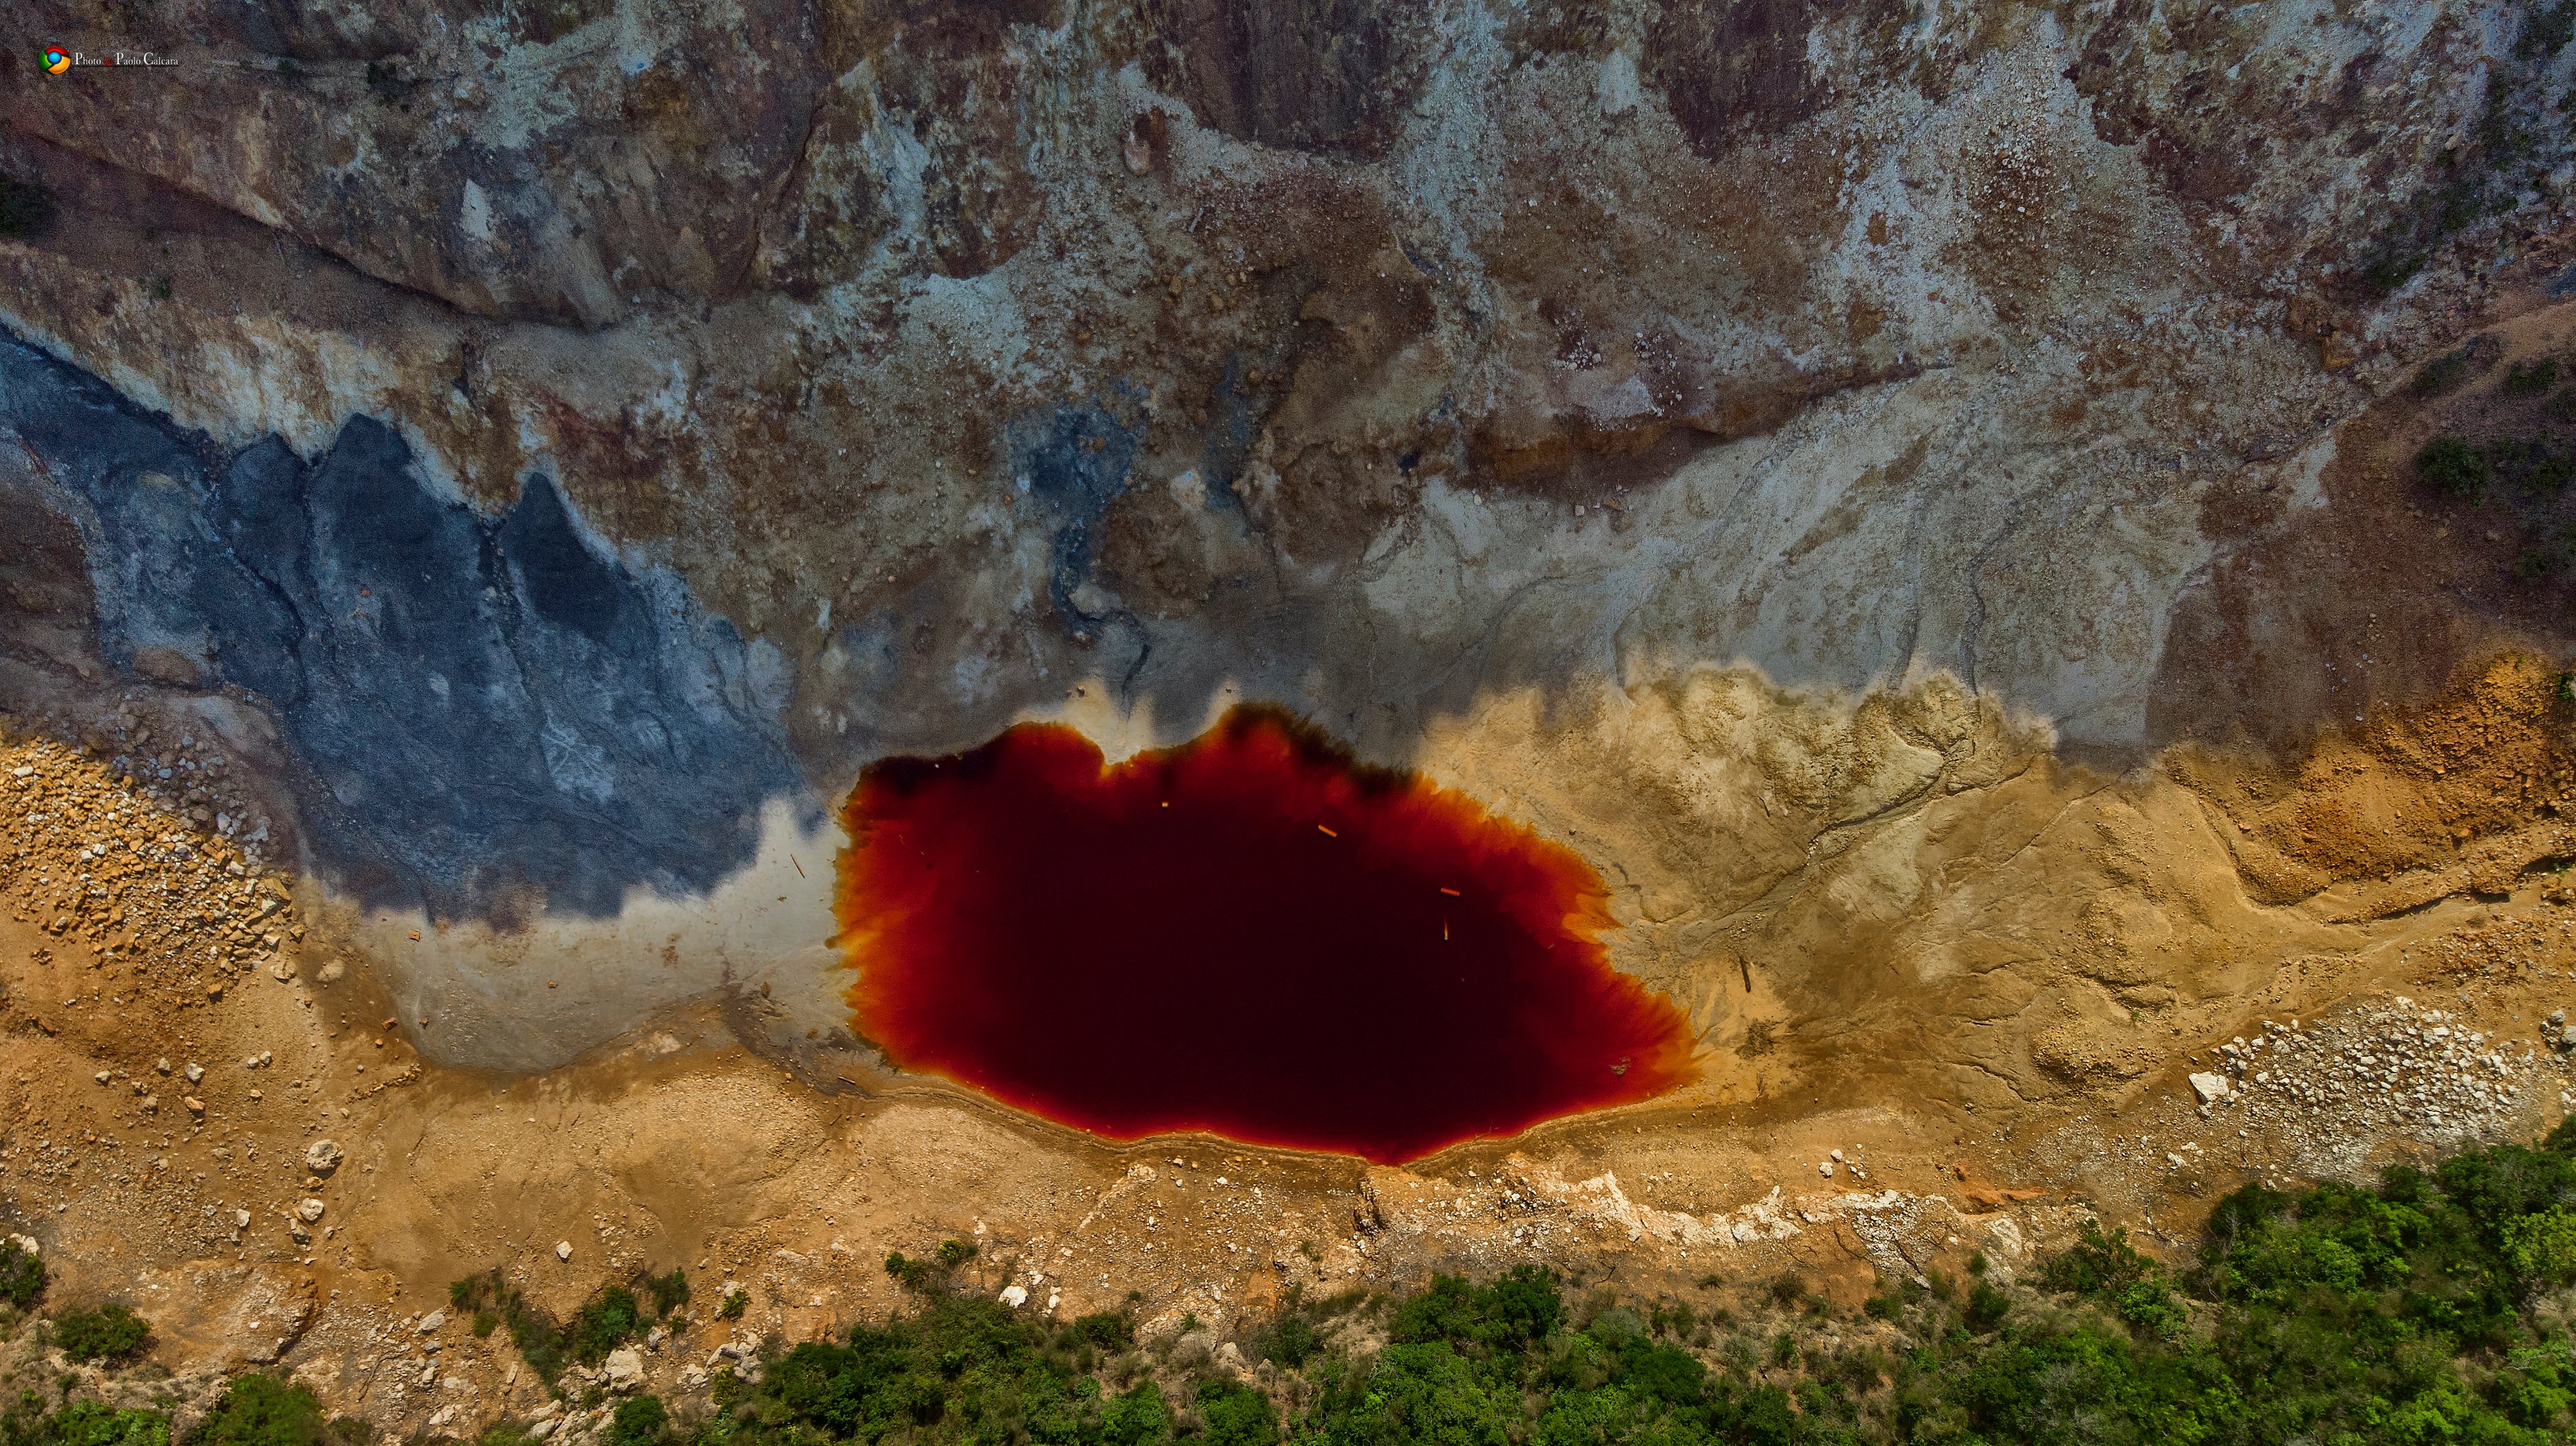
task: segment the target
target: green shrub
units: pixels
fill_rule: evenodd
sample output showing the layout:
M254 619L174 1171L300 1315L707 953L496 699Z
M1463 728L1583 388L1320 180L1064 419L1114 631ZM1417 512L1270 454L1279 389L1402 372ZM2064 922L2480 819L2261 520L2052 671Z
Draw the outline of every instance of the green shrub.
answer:
M1105 1351L1125 1350L1134 1343L1134 1328L1132 1320L1122 1312L1099 1312L1077 1317L1069 1326L1077 1339Z
M328 1436L318 1401L309 1391L273 1376L254 1373L233 1378L213 1411L187 1440L187 1446L322 1446Z
M2106 1234L2098 1221L2087 1221L2081 1226L2076 1244L2049 1260L2042 1269L2042 1279L2049 1289L2090 1296L2113 1292L2154 1274L2155 1262L2131 1246L2125 1227Z
M2544 358L2526 365L2519 363L2512 365L2498 390L2507 397L2526 397L2542 395L2556 385L2560 363L2554 358Z
M1209 1446L1274 1446L1280 1439L1277 1417L1267 1398L1257 1391L1236 1383L1211 1380L1200 1383L1197 1404L1201 1422L1199 1436Z
M52 1446L170 1446L170 1425L167 1416L158 1411L130 1408L118 1410L94 1399L68 1403L52 1417L45 1435Z
M2076 1244L2048 1261L2042 1270L2042 1281L2049 1289L2068 1292L2104 1303L2131 1326L2168 1338L2181 1332L2190 1315L2162 1267L2130 1245L2126 1228L2105 1233L2097 1222L2087 1221L2081 1229Z
M2474 500L2482 495L2490 476L2490 464L2484 453L2457 436L2445 435L2429 442L2414 456L2413 465L2420 480L2445 496Z
M2464 348L2444 355L2425 365L2414 378L2411 389L2418 398L2431 398L2441 396L2455 390L2469 379L2472 372L2472 362L2469 352Z
M1174 1424L1170 1408L1156 1385L1148 1380L1107 1401L1100 1411L1100 1440L1107 1446L1144 1446L1169 1441L1173 1436Z
M669 1415L663 1403L653 1395L640 1395L621 1402L614 1412L603 1446L661 1446L669 1436Z
M621 1343L641 1333L646 1320L634 1293L624 1286L613 1285L605 1287L585 1302L566 1329L567 1344L574 1357L587 1365L597 1365Z
M46 1282L46 1271L41 1259L13 1241L0 1242L0 1299L21 1311L30 1309L43 1293Z
M1518 1348L1545 1337L1563 1320L1562 1300L1554 1277L1539 1267L1523 1264L1489 1285L1478 1287L1456 1276L1436 1275L1428 1288L1398 1308L1389 1336L1400 1344L1438 1339L1469 1340L1488 1348Z
M902 1317L789 1349L753 1384L718 1374L714 1416L694 1433L695 1446L1033 1442L1165 1446L1175 1441L1350 1446L1382 1442L1546 1446L1798 1446L1856 1442L2031 1443L2451 1443L2500 1446L2567 1440L2576 1423L2576 1351L2541 1284L2576 1271L2576 1120L2536 1147L2506 1145L2462 1153L2429 1172L2392 1168L2376 1186L2324 1185L2293 1193L2246 1186L2213 1209L2194 1262L2179 1270L2150 1259L2120 1231L2090 1227L2026 1277L2097 1304L2100 1310L2023 1311L1976 1270L1963 1302L1900 1288L1882 1293L1878 1328L1793 1313L1769 1345L1735 1336L1709 1361L1674 1340L1697 1329L1664 1302L1637 1311L1596 1293L1578 1331L1557 1280L1527 1267L1490 1282L1443 1276L1393 1305L1386 1348L1354 1359L1298 1348L1298 1328L1318 1312L1294 1297L1264 1337L1262 1355L1294 1375L1268 1394L1225 1380L1193 1384L1184 1422L1150 1380L1113 1391L1100 1357L1130 1340L1127 1318L1109 1314L1053 1325L978 1296L934 1290ZM647 1446L668 1424L650 1423L611 1446Z
M642 1334L653 1319L666 1317L688 1298L684 1274L676 1269L667 1276L639 1276L638 1285L654 1304L650 1314L634 1289L620 1284L603 1287L581 1306L570 1321L559 1327L495 1270L451 1282L448 1294L452 1309L473 1312L471 1325L476 1336L487 1336L496 1324L508 1326L513 1342L531 1369L551 1384L573 1360L595 1366L619 1345ZM730 1319L740 1315L738 1299L728 1302Z
M900 1251L890 1252L884 1262L885 1271L906 1290L919 1294L943 1292L951 1287L955 1270L977 1254L976 1246L954 1239L942 1241L932 1259L910 1259Z
M676 1267L666 1275L657 1277L647 1274L642 1279L643 1288L651 1299L656 1316L666 1318L678 1311L690 1299L690 1288L682 1270Z
M1290 1314L1282 1317L1269 1331L1262 1348L1262 1356L1292 1370L1300 1368L1320 1350L1320 1341L1312 1324L1302 1315Z
M57 1315L52 1321L52 1341L74 1361L118 1360L131 1355L141 1348L149 1335L150 1326L127 1305L111 1302L95 1308L70 1310Z
M2576 1213L2558 1205L2544 1211L2522 1215L2505 1223L2502 1233L2505 1257L2517 1275L2537 1283L2562 1284L2576 1278Z
M2000 1325L2013 1307L2009 1296L1984 1280L1977 1280L1971 1287L1963 1319L1970 1332L1978 1334L1990 1333Z

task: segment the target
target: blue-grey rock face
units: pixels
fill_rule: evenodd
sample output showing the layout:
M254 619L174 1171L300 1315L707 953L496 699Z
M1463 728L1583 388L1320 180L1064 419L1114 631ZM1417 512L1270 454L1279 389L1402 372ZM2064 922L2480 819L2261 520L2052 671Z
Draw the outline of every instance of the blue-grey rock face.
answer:
M1099 542L1097 530L1102 514L1126 490L1137 444L1137 434L1098 406L1071 405L1051 408L1019 419L1010 430L1013 466L1028 490L1056 510L1058 517L1051 554L1049 597L1069 626L1077 630L1097 625L1105 619L1086 611L1073 596L1092 573Z
M803 792L777 722L786 682L776 658L701 610L666 569L629 569L583 536L552 482L532 475L507 515L490 520L428 488L397 433L364 416L348 421L328 451L309 465L273 439L234 455L132 407L95 379L0 338L0 424L17 431L70 502L89 549L103 651L120 666L194 667L205 681L238 686L266 700L297 758L303 824L318 868L367 902L471 915L533 885L550 909L609 914L636 884L673 894L704 891L752 856L764 799Z

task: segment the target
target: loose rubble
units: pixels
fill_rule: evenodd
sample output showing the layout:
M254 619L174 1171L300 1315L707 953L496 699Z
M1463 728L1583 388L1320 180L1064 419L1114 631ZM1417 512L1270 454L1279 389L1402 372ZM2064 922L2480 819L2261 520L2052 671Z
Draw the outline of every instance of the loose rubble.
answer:
M5 750L15 765L0 771L0 857L10 864L0 892L16 920L34 923L98 971L97 986L111 996L149 998L174 1009L204 1007L250 970L266 967L306 932L286 883L260 871L259 856L210 825L204 784L227 766L223 755L188 735L143 752L149 729L109 762L53 741L33 740Z
M2237 1105L2247 1121L2290 1120L2323 1136L2401 1131L2445 1143L2484 1138L2518 1116L2523 1092L2542 1073L2563 1079L2568 1065L2554 1051L2559 1025L2550 1026L2553 1052L2544 1052L2534 1040L2507 1041L2467 1027L2454 1012L2420 1007L2407 996L2394 996L2388 1004L2362 1007L2329 1022L2266 1022L2254 1037L2236 1036L2215 1048L2221 1074L2195 1073L2190 1080L2202 1114Z

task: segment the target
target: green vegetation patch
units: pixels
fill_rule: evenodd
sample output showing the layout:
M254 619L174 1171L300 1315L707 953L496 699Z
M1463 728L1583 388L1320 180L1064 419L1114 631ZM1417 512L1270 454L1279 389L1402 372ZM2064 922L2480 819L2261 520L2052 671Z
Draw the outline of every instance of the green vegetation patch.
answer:
M2467 348L2461 348L2427 363L2415 376L2411 388L2418 398L2431 398L2445 395L2457 389L2469 379L2473 371L2473 360Z
M1125 1341L1131 1326L1089 1318L1052 1329L990 1301L951 1294L927 1300L916 1313L879 1327L855 1326L841 1342L806 1342L786 1352L697 1433L700 1443L831 1440L1116 1442L1136 1443L1172 1440L1172 1412L1151 1381L1114 1393L1082 1365L1096 1365L1103 1340Z
M2561 365L2554 356L2527 363L2517 363L2511 366L2499 389L2504 396L2517 398L2537 396L2547 393L2557 382Z
M2414 457L2413 464L2418 477L2425 485L2448 497L2473 501L2482 496L2492 475L2492 467L2484 451L2457 436L2443 435L2425 444Z
M691 1446L807 1446L841 1442L1259 1446L1803 1446L1807 1443L2178 1443L2211 1446L2568 1442L2576 1422L2576 1124L2536 1147L2509 1145L2462 1153L2430 1172L2395 1168L2375 1186L2324 1185L2290 1194L2247 1185L2215 1210L2195 1258L2170 1268L2097 1224L2008 1286L1976 1259L1964 1291L1946 1278L1883 1288L1860 1321L1836 1318L1791 1275L1765 1292L1778 1313L1762 1335L1668 1300L1628 1308L1597 1292L1576 1310L1556 1277L1527 1265L1485 1283L1444 1276L1400 1301L1354 1297L1311 1305L1297 1295L1246 1343L1274 1368L1261 1388L1210 1368L1169 1396L1144 1371L1123 1315L1052 1324L937 1284L963 1260L887 1263L897 1278L926 1285L912 1314L778 1354L755 1384L724 1378ZM1387 1344L1371 1356L1335 1350L1320 1325L1355 1310L1383 1324ZM637 1435L612 1427L620 1446L641 1446L674 1429L635 1402Z
M233 1378L219 1402L196 1431L188 1437L185 1446L323 1446L339 1437L325 1422L319 1403L309 1391L272 1375L254 1373Z
M633 1285L608 1285L585 1302L569 1321L559 1325L494 1270L450 1283L449 1297L452 1308L468 1314L475 1335L488 1335L497 1325L506 1326L523 1359L543 1379L553 1384L572 1361L595 1367L622 1343L640 1336L657 1320L668 1320L688 1301L690 1291L682 1271L675 1269L666 1276L640 1275Z
M650 1395L641 1395L621 1402L614 1411L604 1446L663 1446L672 1436L668 1411L659 1399Z
M21 1311L30 1310L43 1293L47 1278L45 1267L37 1255L23 1248L14 1240L0 1241L0 1300Z
M26 1391L6 1411L0 1411L0 1442L10 1446L169 1446L171 1435L169 1418L160 1411L115 1408L94 1400L74 1401L50 1412L36 1392Z
M149 1336L150 1325L125 1304L112 1302L93 1308L75 1309L56 1314L51 1323L51 1341L74 1361L122 1360L140 1350Z

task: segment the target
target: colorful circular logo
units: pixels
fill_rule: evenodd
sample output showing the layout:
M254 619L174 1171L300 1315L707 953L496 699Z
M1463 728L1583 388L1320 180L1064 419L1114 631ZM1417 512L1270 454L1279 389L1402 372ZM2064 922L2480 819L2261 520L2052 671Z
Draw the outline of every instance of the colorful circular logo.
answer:
M60 49L48 49L44 54L44 63L46 71L50 74L59 75L65 73L71 66L71 56Z

